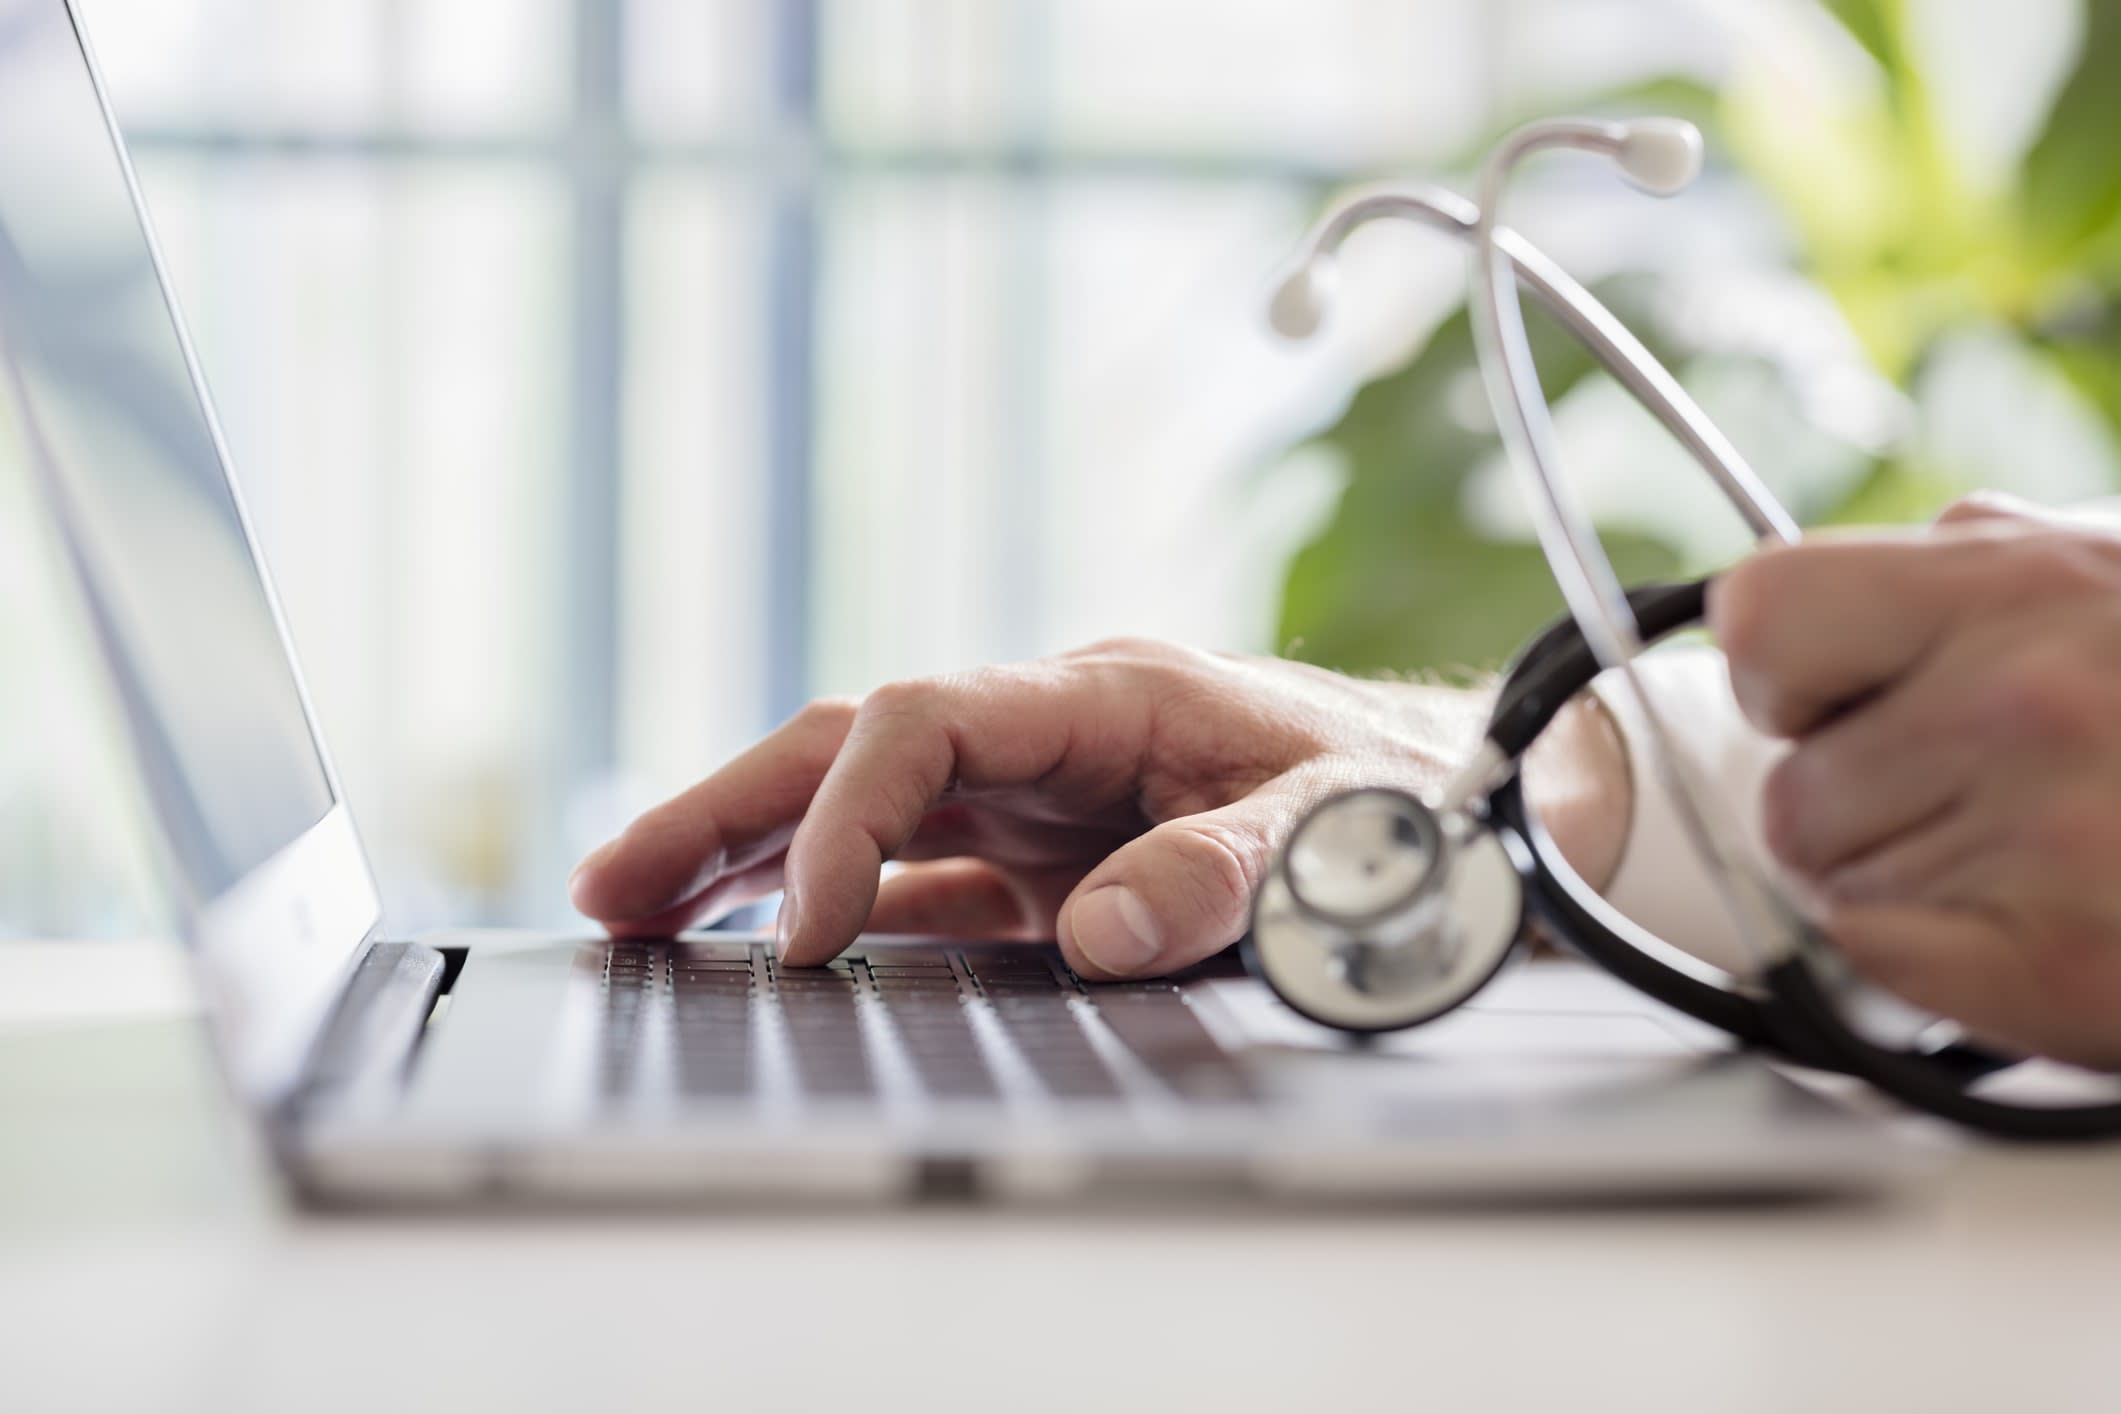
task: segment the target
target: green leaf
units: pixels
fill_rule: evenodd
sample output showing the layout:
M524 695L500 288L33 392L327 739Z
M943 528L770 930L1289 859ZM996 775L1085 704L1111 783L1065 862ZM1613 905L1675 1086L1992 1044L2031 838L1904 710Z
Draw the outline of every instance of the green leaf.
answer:
M1902 140L1911 144L1910 161L1933 165L1940 159L1935 147L1939 139L1922 68L1908 41L1905 7L1910 0L1822 0L1825 7L1880 66L1888 108L1900 129Z
M1824 0L1825 7L1891 76L1903 67L1896 24L1888 4L1880 0Z
M2037 257L2053 265L2065 265L2121 223L2121 5L2108 0L2094 0L2085 6L2085 33L2076 66L2057 94L2043 130L2026 155L2021 186L2022 219L2028 240Z
M2060 327L2038 332L2034 344L2054 360L2055 366L2104 417L2117 439L2121 439L2121 294L2114 294L2097 304L2075 311L2072 318Z
M1462 410L1480 403L1469 321L1463 310L1444 323L1408 365L1363 387L1340 422L1318 441L1338 452L1350 471L1341 501L1321 535L1294 558L1285 587L1280 639L1291 655L1349 672L1453 672L1493 667L1563 607L1537 545L1492 539L1467 522L1463 508L1468 480L1500 447L1485 413L1469 423ZM1539 312L1528 307L1527 323L1548 395L1559 399L1593 370L1592 358ZM1609 536L1606 545L1624 579L1671 574L1676 562L1670 550L1642 536ZM1602 294L1630 323L1643 328L1643 281L1615 281Z
M1818 519L1825 524L1870 526L1913 523L1931 519L1955 498L1973 489L1926 471L1911 462L1886 459L1875 464L1846 498Z

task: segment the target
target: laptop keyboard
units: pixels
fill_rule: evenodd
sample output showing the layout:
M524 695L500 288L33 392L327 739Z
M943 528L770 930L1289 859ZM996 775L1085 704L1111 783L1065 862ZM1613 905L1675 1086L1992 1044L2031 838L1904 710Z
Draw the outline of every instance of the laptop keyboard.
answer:
M915 1097L930 1103L1127 1103L1152 1096L1210 1103L1246 1103L1255 1098L1247 1077L1210 1033L1180 989L1167 981L1087 986L1046 950L895 947L846 956L818 969L783 969L765 945L734 940L697 943L613 943L604 951L598 1065L598 1090L611 1105L660 1091L697 1104L754 1101L770 1088L812 1102L856 1102Z

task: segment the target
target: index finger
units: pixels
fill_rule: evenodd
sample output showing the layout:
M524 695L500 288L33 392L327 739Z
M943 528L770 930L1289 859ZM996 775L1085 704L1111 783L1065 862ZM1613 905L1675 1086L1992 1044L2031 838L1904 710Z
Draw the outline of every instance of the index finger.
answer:
M1931 653L1959 610L1959 591L1951 573L1957 561L1950 542L1891 533L1819 537L1757 553L1715 578L1708 591L1708 620L1728 660L1733 688L1747 718L1763 731L1786 738L1800 735L1845 706L1898 678Z
M780 941L783 960L791 966L819 966L854 941L874 907L882 865L908 844L932 804L954 784L969 789L1028 784L1053 778L1079 748L1097 739L1105 748L1086 754L1129 782L1138 764L1125 744L1142 739L1141 704L1116 695L1095 701L1085 675L1050 663L885 687L868 698L789 847Z
M573 904L585 915L611 926L683 913L724 878L741 872L784 848L855 721L858 708L852 701L828 699L814 702L730 763L679 795L641 815L621 835L582 861L569 885Z

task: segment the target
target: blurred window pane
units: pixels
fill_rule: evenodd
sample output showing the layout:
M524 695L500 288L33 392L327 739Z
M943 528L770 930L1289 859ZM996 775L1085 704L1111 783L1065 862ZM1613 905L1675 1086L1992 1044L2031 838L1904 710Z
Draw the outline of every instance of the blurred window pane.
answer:
M83 0L82 11L118 110L129 130L138 125L217 129L274 127L335 134L380 130L493 133L522 127L550 128L563 118L570 62L569 0L299 0Z
M564 920L564 864L628 808L713 767L808 691L846 691L1125 631L1268 649L1283 558L1333 494L1331 467L1261 479L1256 468L1335 409L1354 377L1403 352L1451 297L1463 265L1429 236L1366 231L1345 254L1362 299L1303 350L1272 342L1257 316L1261 284L1331 184L1451 160L1510 111L1694 51L1714 27L1694 0L599 0L83 0L339 760L398 922ZM600 82L596 53L619 57L619 93ZM808 595L809 619L782 611L792 591Z
M1041 332L1049 363L1042 392L1048 412L1040 524L1052 557L1038 632L1042 646L1057 647L1115 634L1142 633L1250 652L1269 648L1285 561L1305 532L1318 487L1257 474L1261 465L1330 410L1306 369L1344 360L1372 319L1407 319L1405 248L1398 275L1372 280L1368 264L1350 269L1349 280L1362 279L1364 313L1344 315L1312 345L1295 350L1272 335L1261 312L1262 275L1283 260L1310 211L1309 194L1264 181L1169 185L1086 179L1056 184L1046 216L1049 254L1042 277L1049 312ZM1455 287L1459 262L1444 258L1441 283Z
M380 115L380 77L385 64L385 8L365 0L306 0L300 4L274 4L267 0L85 0L80 13L97 48L120 119L131 125L165 123L195 127L250 123L294 124L326 130L349 130L374 123ZM220 56L238 33L245 58L239 65L222 62Z
M1307 210L1304 196L1268 182L1161 184L1075 179L1034 187L977 178L842 181L829 208L823 287L817 669L821 691L860 692L889 677L957 669L983 658L1025 656L1116 633L1149 633L1244 649L1265 645L1293 509L1276 486L1261 494L1251 468L1319 415L1318 396L1258 316L1260 275L1284 255ZM1388 280L1373 286L1381 309L1404 314L1403 287ZM1456 283L1457 262L1442 261L1442 282Z
M1065 3L979 0L829 0L826 57L828 107L835 139L852 144L997 146L1042 135L1071 150L1218 155L1246 161L1358 166L1451 153L1478 131L1484 105L1481 68L1465 61L1476 48L1487 7L1478 0L1323 0L1265 5L1232 5L1223 0L1069 0Z
M760 607L766 594L763 542L769 474L763 422L768 380L761 359L767 313L756 278L765 238L761 205L745 182L660 173L645 179L634 204L629 259L625 482L622 491L620 765L645 794L702 773L741 748L758 728L765 708L762 664L769 651Z
M223 161L188 153L146 153L142 173L175 282L189 311L234 457L300 646L314 699L392 901L425 899L446 887L479 909L506 893L527 810L549 791L535 768L555 753L558 642L546 629L561 609L559 487L567 436L565 387L566 249L560 188L538 170L440 160L369 165Z
M547 130L565 123L572 61L572 9L567 0L392 0L387 7L389 56L381 82L394 121L414 131L499 133L514 130Z
M1480 68L1468 62L1486 5L1476 0L1381 3L1377 0L1315 0L1306 4L1236 6L1217 0L1086 0L1049 9L1054 128L1062 138L1095 147L1191 148L1332 165L1362 165L1450 154L1477 133L1484 107Z
M1031 46L1047 6L999 0L823 0L821 92L832 140L853 146L996 146L1023 135L1023 127L1036 116L1046 57Z
M963 179L842 181L827 209L821 295L817 650L814 659L821 691L860 692L885 678L957 668L1002 649L1004 595L988 553L1003 495L1036 486L1035 473L1004 440L1017 392L1006 379L1017 335L1030 331L1027 303L1040 293L1008 278L1009 190Z
M626 15L629 113L645 137L695 141L727 138L755 127L768 95L772 67L766 61L774 0L629 0Z

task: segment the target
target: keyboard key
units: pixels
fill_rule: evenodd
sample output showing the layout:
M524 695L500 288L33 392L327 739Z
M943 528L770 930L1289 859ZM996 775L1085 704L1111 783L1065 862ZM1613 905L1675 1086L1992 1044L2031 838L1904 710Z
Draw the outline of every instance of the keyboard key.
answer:
M759 994L759 990L747 976L727 974L717 974L704 977L679 977L673 979L670 994L677 999L724 1000L743 1000Z
M1064 1099L1114 1099L1120 1094L1116 1081L1077 1026L1030 1026L1005 1018L1004 1030L1042 1086L1055 1096Z
M950 966L950 949L933 946L906 945L875 948L873 952L865 951L848 955L850 961L863 961L872 967L879 965L896 966L923 964Z
M1102 1020L1153 1075L1182 1097L1195 1100L1240 1102L1257 1099L1249 1077L1229 1056L1174 987L1155 992L1121 993L1100 986L1090 989Z
M624 991L607 994L599 1050L598 1085L603 1094L609 1097L623 1096L633 1089L640 1039L639 1022L640 1008L635 998Z
M855 980L850 969L779 969L772 988L780 1011L800 1089L808 1095L831 1099L854 1098L874 1093L875 1085L856 1006Z
M960 995L959 987L953 979L880 978L875 983L877 992L886 998L936 996L955 998Z
M1067 1102L1123 1099L1123 1089L1084 1030L1084 988L1040 951L971 948L958 955L961 973L945 948L889 948L843 957L824 967L786 969L752 943L715 942L679 944L613 943L605 955L603 1033L596 1049L600 1089L618 1099L640 1086L641 1038L649 1015L661 1009L670 1038L672 1079L680 1095L701 1100L743 1100L758 1084L759 1044L783 1045L800 1092L820 1099L857 1100L878 1091L868 1027L882 1028L924 1094L940 1101L992 1101L1002 1094L974 1014L983 1010L1046 1092ZM1148 982L1089 988L1106 1026L1153 1075L1179 1095L1213 1100L1250 1098L1250 1086L1170 983ZM782 1025L760 1034L758 1022L775 1015Z
M676 1082L680 1094L689 1099L723 1101L748 1097L754 1085L751 1026L753 1007L747 978L741 990L726 988L678 990L671 1003L673 1045L676 1058Z
M751 943L736 941L698 941L681 944L670 949L672 964L724 965L748 968L751 964Z

